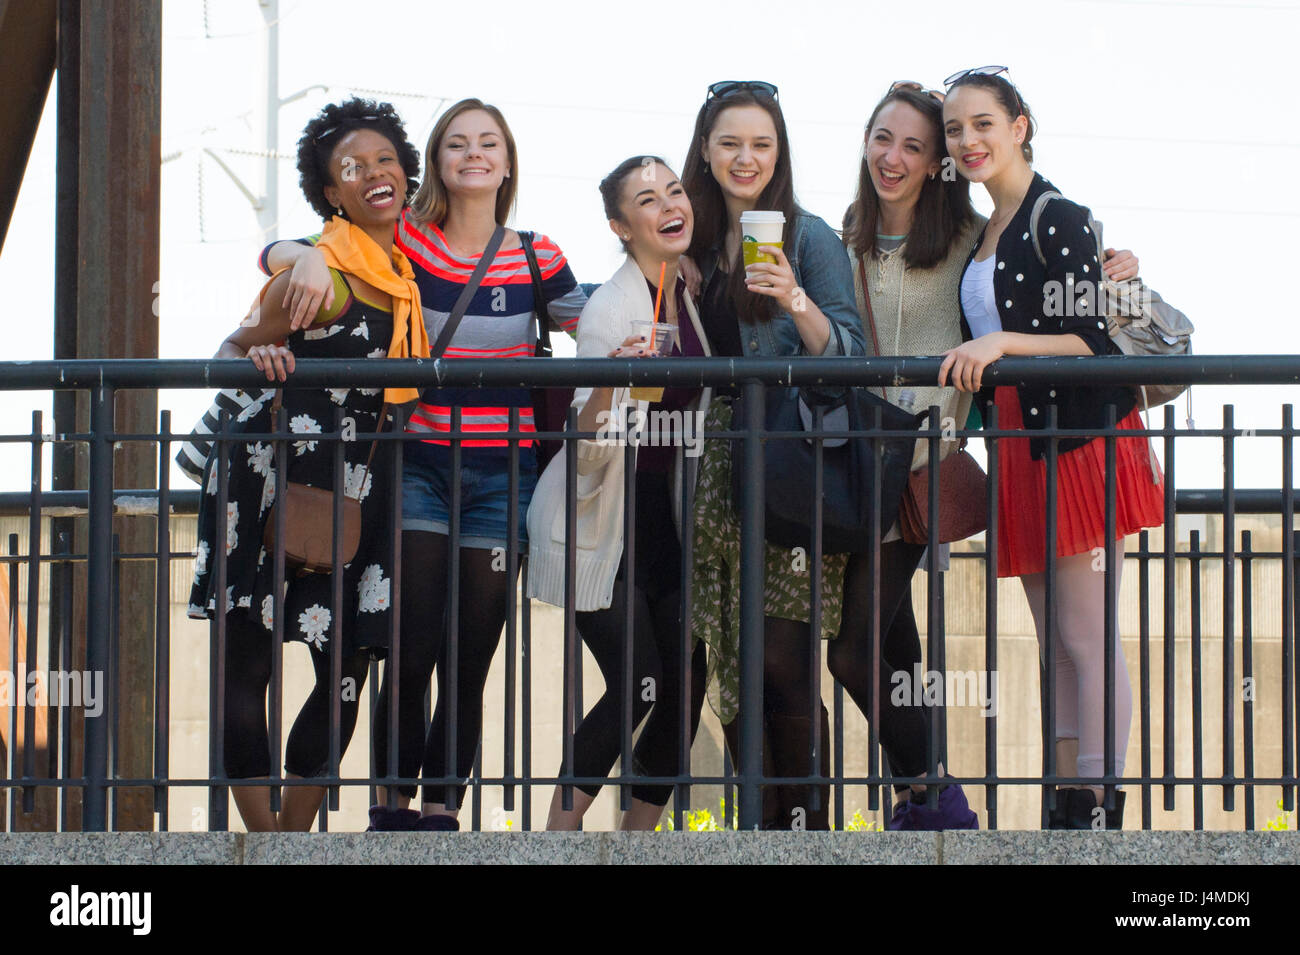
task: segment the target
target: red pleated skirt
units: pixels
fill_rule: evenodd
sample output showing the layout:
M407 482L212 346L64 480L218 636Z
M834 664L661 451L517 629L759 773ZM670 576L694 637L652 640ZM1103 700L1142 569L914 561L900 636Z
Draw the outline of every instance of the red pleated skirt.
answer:
M1004 438L998 442L999 463L998 577L1042 573L1045 569L1046 539L1046 459L1031 459L1028 438ZM1057 557L1086 553L1105 545L1105 439L1099 437L1078 448L1059 454L1057 461ZM1146 437L1116 439L1116 539L1163 523L1164 497L1163 476L1149 452ZM995 394L1000 429L1024 429L1020 403L1015 387L1000 386ZM1118 424L1119 429L1141 430L1144 426L1137 408Z

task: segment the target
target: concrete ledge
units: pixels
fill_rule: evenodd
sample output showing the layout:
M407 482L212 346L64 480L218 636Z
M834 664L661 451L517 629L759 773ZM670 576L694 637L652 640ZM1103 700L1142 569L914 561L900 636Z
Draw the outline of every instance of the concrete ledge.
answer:
M719 864L903 865L1216 864L1300 864L1300 834L1293 832L1043 832L1035 831L951 832L941 833L710 832L706 833L504 833L500 832L271 834L215 833L0 833L0 865L301 864L427 865L447 864L674 865Z
M1057 831L1005 831L986 832L950 831L940 834L941 864L1096 865L1149 865L1300 864L1300 833L1286 831L1222 832L1202 831L1127 831L1123 832Z

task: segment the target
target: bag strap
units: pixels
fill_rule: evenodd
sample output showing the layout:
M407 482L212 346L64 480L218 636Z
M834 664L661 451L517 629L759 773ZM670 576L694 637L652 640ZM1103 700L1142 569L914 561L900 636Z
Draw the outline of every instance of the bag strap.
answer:
M867 312L868 324L877 358L882 355L879 344L865 269L864 257L859 257L858 262L860 280Z
M1035 253L1040 265L1046 266L1046 259L1039 240L1038 227L1044 207L1051 200L1062 197L1060 193L1054 190L1048 190L1041 194L1037 199L1031 212L1029 228Z
M550 337L549 320L541 273L533 244L534 234L528 231L520 231L519 235L531 276L536 324L535 357L552 357Z
M282 400L283 388L276 388L271 408L272 420L272 429L282 407ZM378 442L377 438L372 440L365 465L365 474L370 472ZM381 407L378 418L378 430L382 431L391 404L385 400Z
M503 226L498 225L495 230L468 281L454 305L447 321L430 351L431 358L441 358L455 333L466 311L473 296L478 289L485 275L504 239L505 231Z

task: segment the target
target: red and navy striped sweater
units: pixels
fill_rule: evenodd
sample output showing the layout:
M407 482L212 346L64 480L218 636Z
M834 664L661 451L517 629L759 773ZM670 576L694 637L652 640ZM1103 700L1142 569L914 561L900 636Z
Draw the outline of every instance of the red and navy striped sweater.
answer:
M532 277L522 248L499 250L473 297L444 355L449 359L526 358L534 354ZM509 409L518 406L521 432L535 431L530 392L526 389L500 388L426 388L409 420L408 431L430 436L407 448L406 454L446 461L450 441L436 435L450 431L451 408L460 406L462 431L480 433L484 436L462 441L462 461L466 466L497 461L508 453L508 441L490 435L508 430ZM478 261L478 256L464 257L452 250L437 225L414 223L406 209L396 228L396 244L412 263L429 341L435 342ZM558 245L539 232L533 239L552 328L573 334L586 299ZM521 469L534 466L533 441L520 441ZM266 271L266 249L261 263Z

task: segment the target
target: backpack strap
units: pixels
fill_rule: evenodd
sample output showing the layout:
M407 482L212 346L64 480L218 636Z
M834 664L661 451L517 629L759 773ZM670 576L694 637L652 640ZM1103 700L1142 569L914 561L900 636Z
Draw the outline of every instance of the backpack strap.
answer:
M1040 265L1046 266L1046 260L1039 239L1038 229L1044 207L1051 200L1062 197L1060 193L1054 190L1049 190L1042 193L1037 199L1031 211L1029 228L1035 253Z
M533 243L534 235L531 231L517 230L530 272L533 291L535 322L536 320L534 357L551 357L552 353L550 338L548 303L545 298L542 278Z

